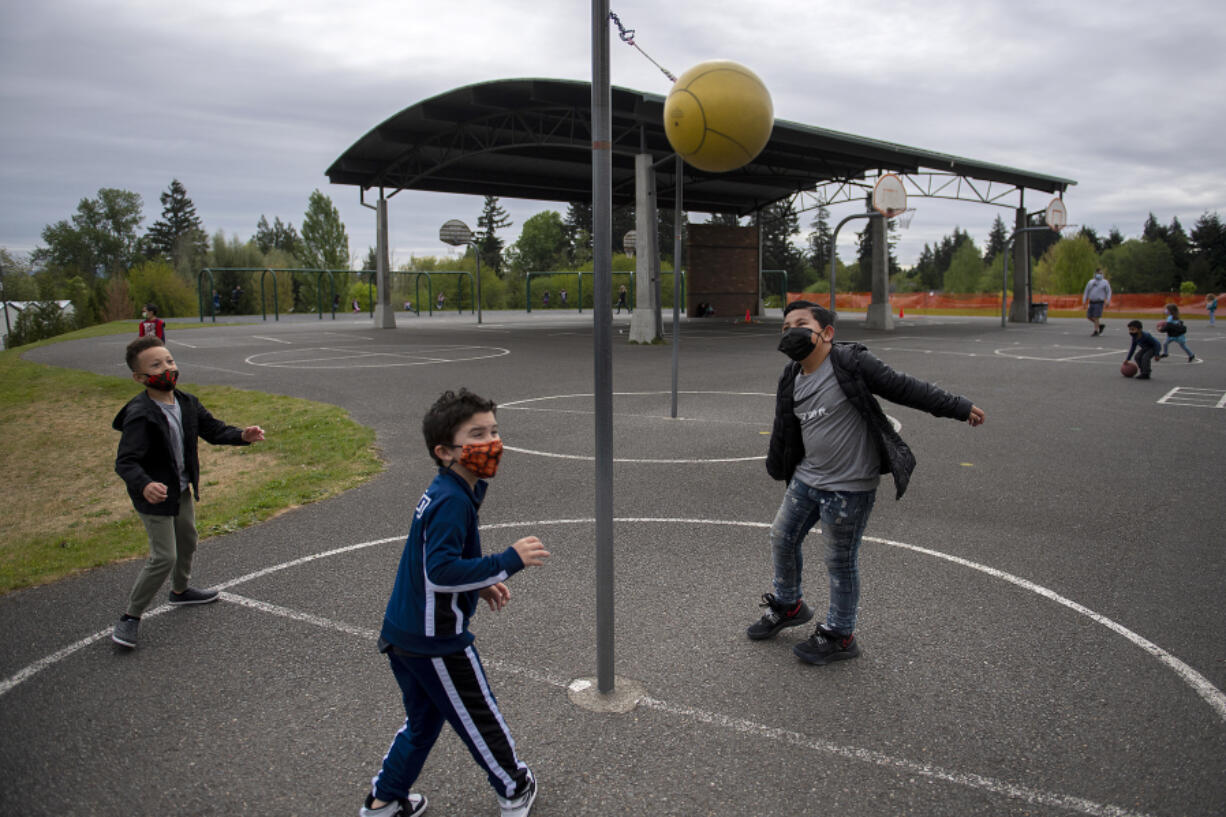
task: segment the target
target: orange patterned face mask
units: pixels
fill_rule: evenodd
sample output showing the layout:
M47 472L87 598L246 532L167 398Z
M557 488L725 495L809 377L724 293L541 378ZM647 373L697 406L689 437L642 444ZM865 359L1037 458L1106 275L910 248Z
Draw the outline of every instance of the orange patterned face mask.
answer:
M460 464L479 477L486 479L494 477L497 471L503 450L501 439L495 439L489 442L477 444L472 443L461 446L453 445L452 447L462 449L458 460Z

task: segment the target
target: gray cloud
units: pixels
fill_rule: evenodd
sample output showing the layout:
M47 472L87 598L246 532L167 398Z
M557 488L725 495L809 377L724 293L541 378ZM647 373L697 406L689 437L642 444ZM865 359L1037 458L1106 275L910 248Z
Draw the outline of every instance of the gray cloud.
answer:
M158 196L175 177L184 183L208 229L248 238L261 214L299 224L310 192L318 187L334 199L348 227L355 257L374 243L373 214L359 206L356 189L328 186L323 170L367 130L406 106L457 86L511 75L590 79L589 8L562 1L493 4L461 0L441 6L364 1L342 7L316 0L182 4L137 0L104 4L55 0L38 4L10 4L0 14L0 145L0 246L30 250L45 225L69 216L79 200L106 186L139 191L146 203L146 225L159 215ZM884 2L847 4L683 0L664 5L638 1L614 5L644 50L676 73L707 57L730 58L747 64L765 79L782 118L1079 180L1067 197L1071 222L1136 234L1150 210L1164 223L1176 216L1189 228L1203 211L1226 210L1222 106L1216 102L1226 76L1218 43L1226 16L1216 5L1181 1L1130 8L1100 0L1079 4ZM482 203L475 197L401 193L390 208L395 258L449 252L437 242L437 226L450 217L474 223ZM898 248L902 263L912 262L922 246L961 225L981 242L997 213L1011 223L1010 210L913 198L917 217ZM664 94L669 82L613 32L613 83ZM503 200L517 226L548 204ZM1047 198L1031 192L1026 207L1041 210Z

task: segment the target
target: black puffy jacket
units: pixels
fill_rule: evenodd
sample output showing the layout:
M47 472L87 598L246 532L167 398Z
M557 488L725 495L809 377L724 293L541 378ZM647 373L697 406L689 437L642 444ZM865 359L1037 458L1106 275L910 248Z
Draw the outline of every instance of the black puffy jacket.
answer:
M941 417L965 420L969 417L972 404L967 398L952 394L928 383L892 369L861 344L841 342L831 345L830 358L836 379L848 400L865 419L879 451L882 473L892 473L896 487L896 498L901 500L916 462L914 455L888 419L875 396ZM786 365L778 383L775 414L766 463L767 472L776 480L788 481L805 455L801 425L793 410L794 381L801 368L799 363L791 362Z
M136 511L150 515L172 516L179 514L180 482L171 445L170 429L165 414L146 393L142 392L127 403L116 416L112 424L114 429L122 432L114 469L124 481ZM193 395L176 389L183 425L184 466L195 497L199 498L199 479L198 438L202 437L211 444L248 445L241 439L242 431L214 418ZM150 482L161 482L167 486L167 499L160 503L151 504L143 497L143 490Z

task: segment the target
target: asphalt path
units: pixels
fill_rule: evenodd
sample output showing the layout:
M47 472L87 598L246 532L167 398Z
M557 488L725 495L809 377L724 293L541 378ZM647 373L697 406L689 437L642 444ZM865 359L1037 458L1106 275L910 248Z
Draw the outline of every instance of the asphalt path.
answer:
M365 486L200 545L193 583L223 589L219 604L146 614L137 651L119 650L108 639L140 563L129 561L0 598L0 814L353 815L403 715L394 678L373 646L414 504L434 472L420 437L420 417L442 390L464 386L496 400L507 453L481 512L487 551L536 533L554 553L547 566L513 576L509 608L474 618L478 646L523 758L536 771L542 791L533 815L1218 815L1226 813L1226 559L1223 555L1223 455L1226 451L1226 331L1193 323L1188 343L1204 361L1162 360L1147 383L1119 376L1128 340L1121 320L1093 338L1084 319L1018 327L978 318L906 318L893 333L870 331L851 315L837 338L863 341L890 365L969 397L988 414L981 428L887 405L920 463L902 502L884 479L862 553L861 658L824 668L800 664L790 652L808 626L759 643L743 636L772 577L767 532L783 492L762 468L776 380L785 360L774 348L781 320L683 322L678 419L669 417L671 348L625 344L626 316L615 318L614 361L616 673L647 692L629 714L598 713L572 703L567 686L595 674L592 315L552 312L399 318L397 330L374 330L367 318L293 319L170 333L186 390L206 382L337 403L374 429L387 471ZM447 730L418 781L436 816L497 814L486 779ZM34 361L123 376L123 336L56 344L26 353ZM805 596L821 612L827 596L819 542L809 539ZM224 418L276 434L276 416Z

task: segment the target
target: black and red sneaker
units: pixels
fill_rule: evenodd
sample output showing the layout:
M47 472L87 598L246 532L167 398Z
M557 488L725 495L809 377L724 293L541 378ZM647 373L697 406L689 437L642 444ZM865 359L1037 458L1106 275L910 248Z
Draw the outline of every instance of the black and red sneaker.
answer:
M792 647L796 656L809 664L822 665L837 661L858 657L861 651L854 634L840 635L827 630L823 625L819 625L813 635L805 641Z
M781 604L772 593L762 595L762 602L759 606L767 608L767 612L756 622L747 629L747 636L752 640L765 640L773 637L784 628L798 626L810 621L813 616L812 610L801 600L789 605Z

